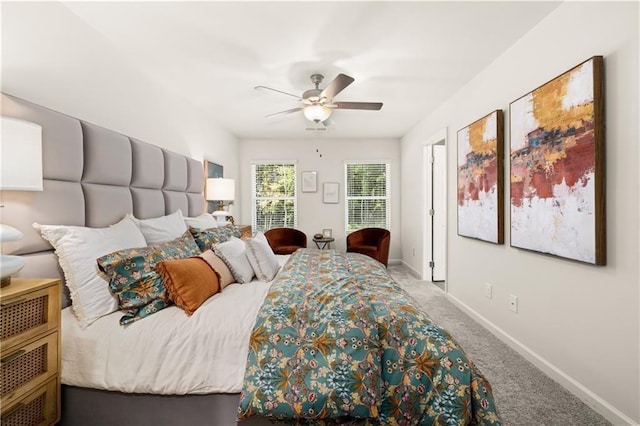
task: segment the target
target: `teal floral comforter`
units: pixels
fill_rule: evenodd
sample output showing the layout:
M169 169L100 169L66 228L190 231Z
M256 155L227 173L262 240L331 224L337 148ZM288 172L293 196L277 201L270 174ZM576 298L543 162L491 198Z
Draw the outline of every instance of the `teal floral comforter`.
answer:
M393 281L380 263L363 255L332 250L303 249L294 253L273 284L258 315L250 340L250 347L239 409L239 417L264 416L314 424L341 424L355 422L367 424L400 425L500 425L489 384L448 333L432 323L412 298Z

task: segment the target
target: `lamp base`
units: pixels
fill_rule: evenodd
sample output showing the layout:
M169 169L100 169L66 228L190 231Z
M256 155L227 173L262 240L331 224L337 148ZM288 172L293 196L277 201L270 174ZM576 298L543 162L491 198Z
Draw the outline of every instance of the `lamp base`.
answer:
M10 285L11 276L19 271L24 267L25 263L25 259L19 256L7 255L0 255L0 277L1 281L0 286L3 287Z
M212 213L212 214L216 219L219 227L226 225L230 223L227 219L227 217L231 215L226 211L222 210L218 210Z

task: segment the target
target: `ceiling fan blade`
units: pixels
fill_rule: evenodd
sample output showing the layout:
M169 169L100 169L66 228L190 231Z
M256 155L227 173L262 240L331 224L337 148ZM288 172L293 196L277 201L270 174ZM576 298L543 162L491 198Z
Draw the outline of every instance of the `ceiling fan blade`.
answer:
M372 102L333 102L332 107L336 109L348 109L371 110L379 110L383 107L383 103L376 102L378 103Z
M320 98L332 99L349 85L354 82L354 78L344 74L340 74L320 93Z
M282 114L286 114L293 113L299 111L300 111L304 108L300 107L296 107L298 108L293 108L291 109L278 112L267 115L264 117L269 117Z
M286 95L293 97L299 100L301 100L300 96L289 93L276 89L271 88L266 86L255 86L254 89L259 90L268 90L272 91Z

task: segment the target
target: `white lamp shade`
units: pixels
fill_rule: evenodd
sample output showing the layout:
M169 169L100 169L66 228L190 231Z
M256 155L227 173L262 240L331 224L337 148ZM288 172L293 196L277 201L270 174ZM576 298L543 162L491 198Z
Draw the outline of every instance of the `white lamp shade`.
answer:
M323 105L315 104L304 107L303 112L304 115L307 119L316 123L327 120L331 116L332 112L331 108Z
M207 185L205 197L207 200L228 201L233 201L235 198L235 182L233 179L219 178L207 178Z
M0 190L43 191L42 170L42 130L40 125L22 120L6 117L1 117L0 162Z

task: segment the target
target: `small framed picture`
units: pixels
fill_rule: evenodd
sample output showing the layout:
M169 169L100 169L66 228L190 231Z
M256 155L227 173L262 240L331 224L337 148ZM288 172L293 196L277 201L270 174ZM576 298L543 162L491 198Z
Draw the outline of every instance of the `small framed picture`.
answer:
M317 192L317 172L313 171L306 171L302 173L302 185L301 192Z
M323 184L323 203L332 203L334 204L339 203L339 183L335 182L327 182Z
M323 229L322 234L324 239L325 238L332 238L332 229Z

